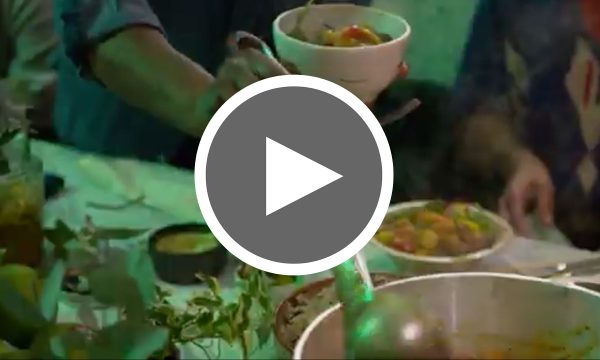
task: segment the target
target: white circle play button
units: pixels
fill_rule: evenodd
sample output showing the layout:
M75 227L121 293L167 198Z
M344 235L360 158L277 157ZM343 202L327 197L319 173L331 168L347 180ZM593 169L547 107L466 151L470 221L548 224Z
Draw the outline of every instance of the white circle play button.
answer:
M250 265L268 272L286 275L305 275L328 270L351 258L367 244L380 226L389 205L393 181L392 157L385 135L376 118L364 104L350 92L331 82L313 77L290 75L263 80L240 91L221 107L210 122L201 140L196 161L195 183L200 208L207 224L221 243L235 256Z
M294 151L266 137L266 214L267 216L326 186L342 177L343 176Z

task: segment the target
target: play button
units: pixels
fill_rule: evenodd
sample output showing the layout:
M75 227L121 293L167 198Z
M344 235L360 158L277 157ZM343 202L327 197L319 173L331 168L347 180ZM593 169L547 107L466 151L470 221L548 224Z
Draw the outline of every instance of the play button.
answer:
M234 255L251 266L273 273L291 275L305 275L325 271L351 258L369 242L381 223L389 205L393 180L393 172L391 154L383 130L369 109L352 94L339 86L321 79L304 76L284 76L261 81L242 90L224 104L210 122L201 140L196 161L195 181L198 201L205 221L222 244Z
M341 178L341 175L294 151L266 137L266 216L293 203Z

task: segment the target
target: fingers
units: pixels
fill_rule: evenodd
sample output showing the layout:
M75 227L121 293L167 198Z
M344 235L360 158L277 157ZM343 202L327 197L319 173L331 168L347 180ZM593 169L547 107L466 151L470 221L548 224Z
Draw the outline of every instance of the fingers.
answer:
M247 86L264 79L275 76L289 74L284 66L279 63L275 60L263 55L260 51L253 49L246 49L239 52L238 56L228 59L221 67L215 81L215 85L221 102L225 102L236 93Z
M406 62L402 62L402 63L398 68L398 75L399 79L405 79L407 76L408 78L409 69L408 65Z
M530 235L530 231L526 215L526 208L530 201L535 201L537 215L545 226L553 226L554 200L554 189L551 182L549 181L538 184L534 184L529 186L521 186L517 183L511 185L505 194L499 201L499 212L502 217L511 222L519 234L524 235Z
M276 60L269 57L265 55L259 51L255 49L244 49L240 53L246 61L253 72L261 79L277 76L290 74L285 67Z
M522 235L529 235L529 227L527 223L525 208L527 204L527 195L524 190L516 186L509 189L507 194L504 196L506 204L506 209L508 214L508 218L515 228L518 233Z
M301 73L301 72L296 65L290 62L288 62L284 60L282 60L281 63L289 74L293 74L300 75Z
M501 217L510 222L511 221L510 214L507 201L506 196L502 196L499 201L498 208L499 213Z
M244 87L259 80L255 74L251 71L243 59L239 58L232 58L227 60L219 70L215 83L219 96L224 100L228 99Z
M540 219L545 226L553 226L554 200L554 191L553 186L549 183L545 183L545 184L538 186L536 195L537 199L537 209L538 215Z
M234 83L230 81L217 80L216 85L217 91L220 99L224 101L228 99L234 95L238 90Z
M249 85L261 80L251 69L246 63L244 59L239 58L235 58L230 61L231 65L228 71L228 75L231 79L238 91Z

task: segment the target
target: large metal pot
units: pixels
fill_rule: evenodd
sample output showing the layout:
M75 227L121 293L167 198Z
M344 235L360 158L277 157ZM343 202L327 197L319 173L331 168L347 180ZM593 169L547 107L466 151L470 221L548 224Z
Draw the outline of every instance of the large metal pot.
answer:
M580 287L560 285L551 281L514 275L482 273L461 273L432 275L397 281L378 288L377 292L388 292L402 295L414 299L442 324L442 333L448 344L453 358L462 359L492 358L497 359L564 359L568 358L587 359L600 359L600 296L596 293ZM294 359L344 359L343 346L342 314L338 305L321 314L307 329L298 342L294 354Z

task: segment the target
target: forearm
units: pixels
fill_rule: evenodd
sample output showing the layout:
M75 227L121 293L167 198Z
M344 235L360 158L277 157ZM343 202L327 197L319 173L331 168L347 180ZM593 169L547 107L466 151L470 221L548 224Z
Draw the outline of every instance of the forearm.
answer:
M110 90L117 94L130 104L144 110L169 123L173 126L193 136L200 136L208 121L201 109L203 105L199 101L210 101L211 95L210 85L213 80L213 76L171 47L161 33L153 28L137 26L123 30L99 45L90 56L89 63L94 76Z

